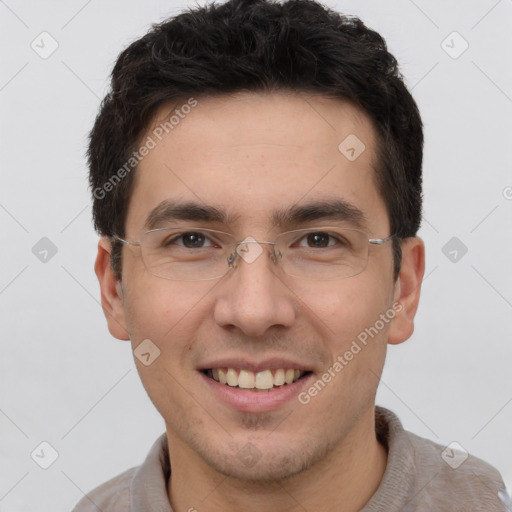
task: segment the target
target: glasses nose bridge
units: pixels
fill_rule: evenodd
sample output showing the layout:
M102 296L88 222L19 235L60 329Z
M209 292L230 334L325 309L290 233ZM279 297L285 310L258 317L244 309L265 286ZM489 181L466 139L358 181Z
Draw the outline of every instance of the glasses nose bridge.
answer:
M281 257L281 253L277 250L278 242L276 241L265 241L257 240L251 237L247 237L246 239L235 243L232 251L228 258L228 266L235 268L237 267L239 259L242 258L246 263L251 263L257 259L263 252L263 250L260 246L260 243L271 247L269 254L271 260L276 264Z

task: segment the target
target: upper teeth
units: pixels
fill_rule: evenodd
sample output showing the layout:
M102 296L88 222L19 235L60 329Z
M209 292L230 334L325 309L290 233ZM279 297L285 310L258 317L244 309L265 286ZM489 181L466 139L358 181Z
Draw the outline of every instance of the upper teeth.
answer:
M300 378L305 372L293 369L283 369L271 370L269 369L257 372L241 369L227 368L215 368L210 370L208 374L215 380L219 382L233 387L237 386L241 388L250 389L254 388L259 389L270 389L275 386L281 386L285 384L290 384Z

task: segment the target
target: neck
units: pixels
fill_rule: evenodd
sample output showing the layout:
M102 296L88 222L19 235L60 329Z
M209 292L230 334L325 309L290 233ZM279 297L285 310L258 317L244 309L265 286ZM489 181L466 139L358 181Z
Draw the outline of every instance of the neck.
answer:
M325 458L306 470L290 478L272 482L257 482L243 481L222 475L206 465L203 460L168 429L167 434L172 453L171 464L171 476L168 486L169 499L174 512L192 512L206 509L210 512L223 512L227 510L243 510L247 512L254 512L264 510L275 510L281 512L302 512L306 510L314 510L318 512L357 512L366 504L378 488L387 464L387 451L377 440L375 431L374 408L372 407L364 415L340 445L331 450Z

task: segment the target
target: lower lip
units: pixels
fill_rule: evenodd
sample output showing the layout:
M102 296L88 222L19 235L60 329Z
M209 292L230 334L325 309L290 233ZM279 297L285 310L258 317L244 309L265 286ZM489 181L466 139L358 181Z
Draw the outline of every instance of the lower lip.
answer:
M267 392L247 391L225 385L220 383L200 372L200 374L205 382L218 399L232 407L242 412L266 412L278 409L287 402L295 399L302 389L307 385L313 374L311 373L291 384L286 384Z

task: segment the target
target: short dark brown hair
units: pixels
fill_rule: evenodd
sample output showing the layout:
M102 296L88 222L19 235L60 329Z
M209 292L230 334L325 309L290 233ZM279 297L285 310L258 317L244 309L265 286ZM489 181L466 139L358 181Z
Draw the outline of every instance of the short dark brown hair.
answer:
M405 86L395 58L387 50L386 43L378 33L366 27L361 20L334 12L313 0L290 0L280 3L269 0L230 0L223 4L214 3L186 11L162 23L154 25L148 33L134 42L121 53L113 69L110 90L104 99L90 135L88 154L90 186L93 194L93 217L96 230L102 235L123 237L136 164L126 167L158 109L165 104L182 101L186 98L227 94L240 91L263 92L282 90L319 93L349 101L366 113L373 122L378 136L376 184L387 208L393 240L394 272L396 280L401 266L400 240L416 235L421 222L423 133L421 119L416 103ZM121 279L121 245L113 243L112 267Z

